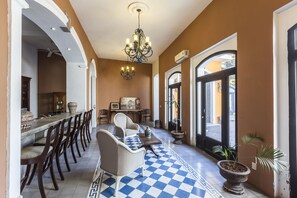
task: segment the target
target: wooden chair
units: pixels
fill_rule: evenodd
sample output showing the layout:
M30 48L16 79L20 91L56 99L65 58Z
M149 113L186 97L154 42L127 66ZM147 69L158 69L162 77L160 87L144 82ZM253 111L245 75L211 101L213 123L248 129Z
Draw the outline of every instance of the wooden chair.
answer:
M77 163L77 162L74 150L74 143L76 146L77 152L80 158L81 156L77 141L78 137L81 124L81 121L82 113L79 114L77 114L74 119L74 123L71 127L70 138L70 142L68 146L69 147L71 148L72 155L75 163Z
M55 152L54 152L57 146L59 139L60 127L61 123L60 122L54 126L52 126L48 129L46 138L46 142L44 146L32 146L24 147L21 152L21 165L26 165L26 168L24 176L21 180L21 192L22 192L26 184L30 174L32 165L34 166L33 169L32 174L34 174L37 167L38 183L39 188L40 192L42 198L46 197L44 190L43 181L43 175L49 168L52 181L54 185L55 190L59 190L58 185L55 178L53 167L53 159Z
M150 113L150 109L144 109L143 111L142 109L141 116L141 122L144 123L148 123L146 122L150 121L151 117Z
M92 138L91 137L91 133L90 128L91 124L92 116L93 109L92 108L89 112L86 126L86 131L88 142L90 142ZM91 129L92 131L92 126Z
M87 126L89 114L89 112L84 112L83 119L81 123L79 131L81 144L84 151L85 151L85 149L87 146L86 138L87 136Z
M64 155L64 158L66 165L68 171L71 171L70 166L68 160L67 153L67 149L70 143L71 139L71 125L73 117L72 117L68 119L69 120L65 122L64 127L64 137L66 137L66 140L64 141L62 141L61 146L61 150L59 152L59 156ZM66 127L65 125L66 123Z
M64 158L68 171L70 171L70 169L67 157L67 146L70 140L70 133L72 117L68 119L64 119L61 123L59 138L56 150L55 149L55 154L56 164L61 180L64 180L64 178L60 164L60 156L64 154ZM43 138L35 142L34 146L41 146L45 145L46 141L46 138Z
M109 111L106 109L100 109L99 112L99 118L98 118L99 120L99 124L108 124L109 120L108 113L109 115Z

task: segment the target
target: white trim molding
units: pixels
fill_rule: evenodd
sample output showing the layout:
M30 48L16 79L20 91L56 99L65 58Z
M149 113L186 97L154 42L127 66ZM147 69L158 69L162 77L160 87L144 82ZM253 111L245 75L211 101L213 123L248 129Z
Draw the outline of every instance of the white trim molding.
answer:
M194 56L190 59L190 109L193 109L193 111L190 111L190 134L189 132L190 138L190 144L194 146L196 145L196 127L197 129L196 122L196 102L195 104L196 98L196 81L195 70L198 65L206 58L212 54L213 54L220 51L227 50L237 50L237 33L235 33L230 36L226 38L214 45L201 52Z
M22 10L30 7L24 0L11 0L9 6L9 34L8 47L9 51L8 64L11 67L8 67L8 106L9 108L7 113L8 117L7 138L7 173L6 182L7 186L6 197L20 197L20 180L18 179L21 175L20 168L21 142L21 131L20 127L21 119L20 121L21 113L21 64L22 34L21 36L22 28Z

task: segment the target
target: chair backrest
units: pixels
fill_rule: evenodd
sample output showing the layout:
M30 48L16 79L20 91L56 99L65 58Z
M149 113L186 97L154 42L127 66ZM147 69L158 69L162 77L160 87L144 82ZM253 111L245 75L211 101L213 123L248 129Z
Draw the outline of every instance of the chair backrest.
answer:
M83 118L80 128L81 126L81 129L85 127L87 124L88 123L89 111L86 111L85 113L84 111Z
M67 140L66 138L66 144L69 140L71 129L71 124L73 117L69 117L71 118L65 119L61 122L61 131L62 133L60 134L58 146L59 144L61 148L61 144L64 136L66 136Z
M74 122L73 127L70 133L71 138L74 138L75 135L80 126L80 122L82 113L78 114L74 117Z
M117 113L114 117L114 122L115 126L120 127L124 129L126 129L127 121L127 116L125 114L121 113Z
M67 119L63 127L64 127L64 136L65 134L68 138L70 135L71 129L71 125L73 117L71 117Z
M99 148L101 159L101 163L100 167L104 170L105 170L115 175L117 174L118 166L118 141L109 131L102 129L100 129L97 133L96 135L97 141Z
M93 109L91 109L90 111L89 109L88 118L88 124L90 124L90 122L92 119L92 115Z
M59 149L63 138L65 129L66 129L65 124L66 122L67 124L67 119L63 119L61 123L59 135L58 140L57 146Z
M108 110L106 109L100 109L99 111L99 115L106 115L107 117L108 113Z
M143 109L142 112L142 114L146 115L150 114L150 109Z
M55 151L57 147L59 139L60 130L61 122L59 122L59 123L55 125L50 127L47 132L46 139L46 141L44 149L41 155L42 156L47 156L48 150L49 152L49 147L51 146L53 147L53 151Z

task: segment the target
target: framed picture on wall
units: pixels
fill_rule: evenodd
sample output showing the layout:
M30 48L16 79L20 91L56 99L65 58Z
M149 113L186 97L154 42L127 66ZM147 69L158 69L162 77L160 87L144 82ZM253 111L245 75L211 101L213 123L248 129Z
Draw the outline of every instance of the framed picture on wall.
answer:
M139 109L140 107L140 99L136 97L121 97L120 99L120 103L121 109Z
M119 102L111 102L110 105L110 109L112 110L116 110L120 109L120 107Z

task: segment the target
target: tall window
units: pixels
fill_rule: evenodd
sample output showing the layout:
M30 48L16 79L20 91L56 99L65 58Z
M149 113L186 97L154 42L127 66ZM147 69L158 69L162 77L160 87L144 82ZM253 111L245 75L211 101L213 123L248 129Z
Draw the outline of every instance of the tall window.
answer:
M297 24L288 30L288 63L289 87L289 148L290 156L289 154L290 162L290 173L291 197L296 197L297 195L297 164L296 166L297 160L297 149L296 140L297 136L296 127L296 118L297 118L296 114L297 102L296 103L297 97L296 98L297 93Z
M180 131L182 122L181 117L181 102L180 104L181 98L181 72L175 72L169 76L168 81L168 130L175 130L176 128L177 127Z
M210 153L212 153L212 146L219 145L228 146L232 147L236 145L237 134L236 129L237 128L236 113L236 51L221 51L210 56L203 60L196 68L196 127L197 139L196 145L201 148Z

